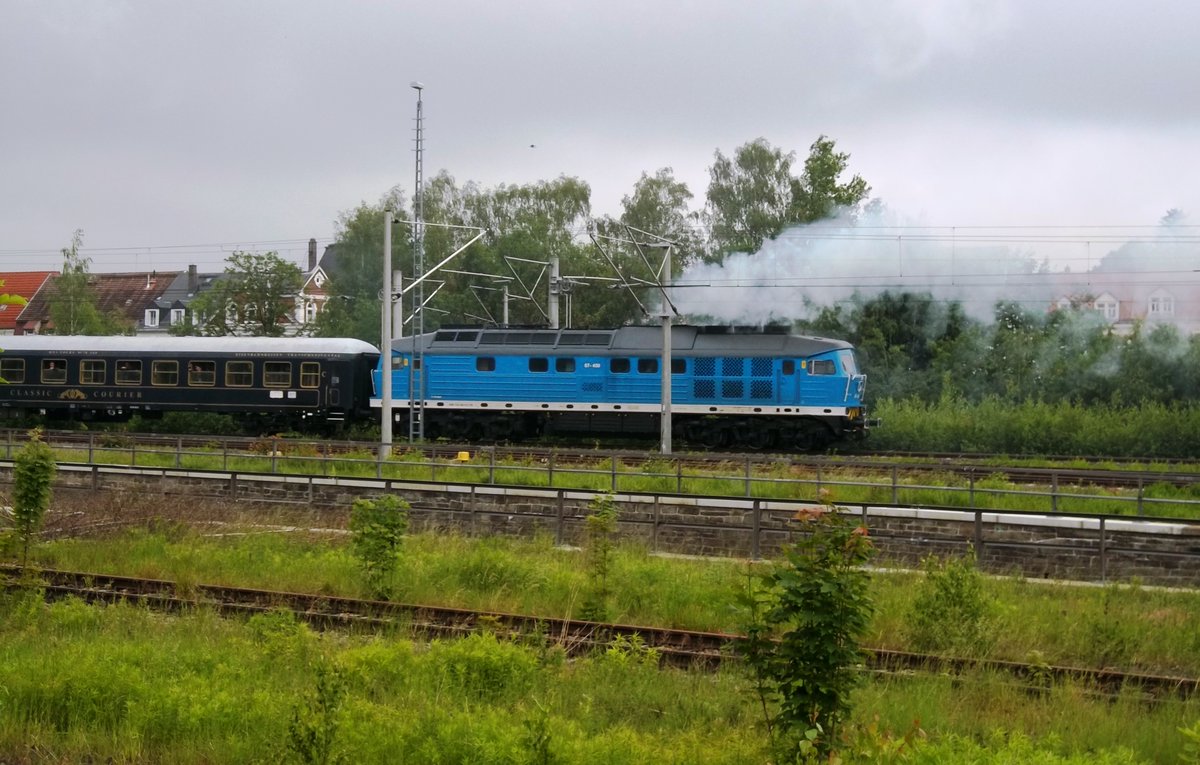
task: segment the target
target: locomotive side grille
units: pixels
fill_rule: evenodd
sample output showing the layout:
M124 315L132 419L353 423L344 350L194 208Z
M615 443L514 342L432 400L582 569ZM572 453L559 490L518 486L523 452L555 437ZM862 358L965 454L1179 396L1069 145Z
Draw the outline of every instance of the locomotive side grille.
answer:
M722 397L727 398L739 399L743 397L743 390L744 388L742 380L724 380L722 383Z
M769 400L773 398L773 386L771 381L767 380L752 380L750 388L750 398L760 400Z
M715 397L715 382L710 379L704 380L698 379L694 381L694 394L697 399L710 399Z

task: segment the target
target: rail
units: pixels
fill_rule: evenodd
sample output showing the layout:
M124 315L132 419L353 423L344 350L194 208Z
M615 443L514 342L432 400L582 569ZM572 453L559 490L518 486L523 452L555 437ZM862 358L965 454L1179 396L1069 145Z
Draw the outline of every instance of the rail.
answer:
M594 451L567 453L556 450L444 445L394 448L390 457L381 459L377 446L359 442L303 441L279 438L134 437L105 433L53 432L45 436L63 462L298 475L362 477L622 492L632 491L771 499L817 499L829 491L838 502L902 504L973 509L1200 519L1200 499L1191 498L1200 482L1200 473L1149 471L995 467L976 464L891 464L824 457L784 457L761 455L690 455L671 457L642 452ZM2 444L5 459L11 459L23 441L18 431L8 430Z

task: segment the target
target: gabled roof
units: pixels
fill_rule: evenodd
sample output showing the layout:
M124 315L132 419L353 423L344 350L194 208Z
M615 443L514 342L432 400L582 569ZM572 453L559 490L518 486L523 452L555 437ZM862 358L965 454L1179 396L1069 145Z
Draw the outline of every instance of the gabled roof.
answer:
M143 319L145 308L153 306L154 302L180 273L173 271L168 272L110 273L89 274L89 283L97 299L97 306L101 313L115 312L131 321L135 326ZM24 324L49 322L49 306L56 292L57 275L45 283L19 315L18 322Z
M0 272L0 332L7 332L15 328L18 316L48 278L57 273L53 271L36 271L34 272Z

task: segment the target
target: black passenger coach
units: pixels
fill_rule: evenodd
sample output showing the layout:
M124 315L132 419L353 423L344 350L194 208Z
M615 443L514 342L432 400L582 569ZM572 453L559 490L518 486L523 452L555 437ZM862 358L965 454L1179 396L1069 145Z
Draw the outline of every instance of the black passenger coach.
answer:
M282 424L344 421L370 415L371 371L380 356L375 346L353 339L209 337L50 336L0 336L0 416L45 415L52 418L123 420L134 414L155 418L168 410L258 415Z

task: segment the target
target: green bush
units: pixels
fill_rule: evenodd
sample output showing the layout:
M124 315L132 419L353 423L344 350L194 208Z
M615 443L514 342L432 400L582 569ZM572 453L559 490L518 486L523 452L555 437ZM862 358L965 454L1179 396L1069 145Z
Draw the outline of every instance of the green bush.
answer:
M967 556L939 559L936 555L924 558L921 567L925 575L917 587L917 591L907 618L907 632L913 648L918 651L959 653L974 656L986 656L992 642L993 614L986 595L983 576L976 567L973 552Z

